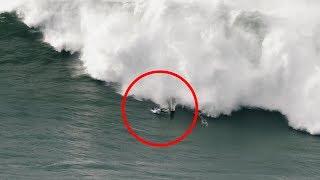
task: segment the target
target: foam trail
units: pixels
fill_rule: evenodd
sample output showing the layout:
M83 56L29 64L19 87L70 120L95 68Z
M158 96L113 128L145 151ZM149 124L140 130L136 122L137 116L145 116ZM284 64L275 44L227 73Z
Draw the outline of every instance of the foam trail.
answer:
M4 5L9 1L1 1L0 11L16 10L26 24L30 26L40 27L44 34L44 41L48 42L59 51L63 49L73 52L79 52L87 72L94 78L110 82L116 82L121 84L121 93L134 76L148 70L161 68L175 71L185 77L195 88L199 97L200 108L209 115L214 116L221 114L227 114L243 106L256 107L272 110L277 110L288 116L289 124L294 128L307 131L312 134L320 134L320 94L320 60L319 56L320 46L320 11L320 0L226 0L222 2L217 0L138 0L134 1L82 0L16 0L10 5ZM167 97L174 97L178 103L192 108L193 104L192 99L183 88L177 86L174 80L159 78L156 84L152 79L143 81L143 86L133 92L137 98L143 98L150 99L159 104L164 104Z

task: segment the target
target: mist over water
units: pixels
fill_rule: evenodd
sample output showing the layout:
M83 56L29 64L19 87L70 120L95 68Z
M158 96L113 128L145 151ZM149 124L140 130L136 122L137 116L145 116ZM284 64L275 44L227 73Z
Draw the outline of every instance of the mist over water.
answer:
M15 1L0 1L0 11L15 11L29 27L39 27L44 35L43 41L50 43L58 51L64 50L80 53L80 58L87 72L91 77L108 82L115 82L120 84L119 90L121 94L135 76L146 71L154 69L168 69L180 74L188 80L194 87L198 96L201 110L214 117L223 114L228 114L244 106L260 108L279 111L287 117L290 125L294 128L307 131L312 134L320 134L320 94L320 34L320 1L314 0L245 0L235 1L227 0L223 1L205 0L194 1L170 0L111 1L105 0L90 1L82 0L13 0ZM135 89L134 94L137 98L149 99L163 106L167 97L173 97L177 99L179 104L192 108L193 101L190 95L186 96L185 89L177 87L177 82L173 80L144 80L142 88Z

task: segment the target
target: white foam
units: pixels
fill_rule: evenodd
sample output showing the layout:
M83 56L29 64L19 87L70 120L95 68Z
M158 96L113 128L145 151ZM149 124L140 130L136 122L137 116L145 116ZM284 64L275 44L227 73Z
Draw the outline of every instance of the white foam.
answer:
M44 34L44 41L48 42L58 50L65 49L74 52L81 52L81 58L88 73L94 78L110 82L120 83L122 92L133 78L137 75L148 70L161 68L174 71L182 75L193 85L197 92L201 109L211 116L217 116L222 113L227 114L243 106L257 107L272 110L278 110L287 116L291 126L297 129L305 130L312 134L320 134L320 94L320 75L319 71L320 29L320 0L225 0L224 3L216 0L148 0L127 1L89 0L25 0L6 5L7 1L1 1L0 11L14 9L19 13L27 25L40 27ZM191 96L186 94L183 88L177 87L175 81L157 79L155 82L150 79L143 82L143 88L133 90L137 98L143 98L150 99L162 105L167 97L175 97L179 103L192 108L193 102Z

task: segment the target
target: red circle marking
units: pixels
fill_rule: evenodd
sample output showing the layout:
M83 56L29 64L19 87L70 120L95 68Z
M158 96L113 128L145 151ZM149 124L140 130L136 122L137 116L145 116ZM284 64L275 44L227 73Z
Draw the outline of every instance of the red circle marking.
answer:
M126 90L121 102L121 113L124 125L130 134L138 141L147 146L153 147L157 147L162 148L171 146L175 145L179 143L192 133L193 128L197 125L196 124L198 117L199 112L198 105L198 100L195 92L193 88L190 83L181 76L180 75L170 71L166 70L153 70L144 73L135 78L130 84ZM162 143L150 141L143 138L136 133L132 128L128 120L126 112L126 104L128 95L130 91L137 82L143 78L154 74L166 74L174 77L182 81L188 88L192 94L194 102L194 114L192 122L187 130L180 136L175 139L165 142Z

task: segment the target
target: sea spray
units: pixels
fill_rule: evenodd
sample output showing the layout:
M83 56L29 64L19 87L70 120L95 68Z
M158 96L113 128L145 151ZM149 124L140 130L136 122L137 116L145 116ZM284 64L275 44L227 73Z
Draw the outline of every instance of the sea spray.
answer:
M139 0L135 1L81 0L16 0L11 3L3 0L0 4L0 11L15 10L27 25L40 28L44 34L44 41L49 43L59 51L63 49L72 52L80 52L82 60L88 74L97 79L120 84L120 93L137 74L154 69L166 69L174 71L185 77L195 88L199 98L200 109L208 115L215 116L222 114L229 114L233 111L243 106L255 107L279 111L287 116L290 124L293 128L305 130L312 134L320 134L320 94L320 62L319 58L320 44L320 11L320 2L316 0L272 0L268 1L258 0L221 1L215 0L184 1L180 0ZM143 83L143 88L135 89L134 94L137 98L149 99L161 105L165 102L167 97L174 97L179 104L193 108L192 100L181 88L177 88L174 80L161 79L147 80Z

